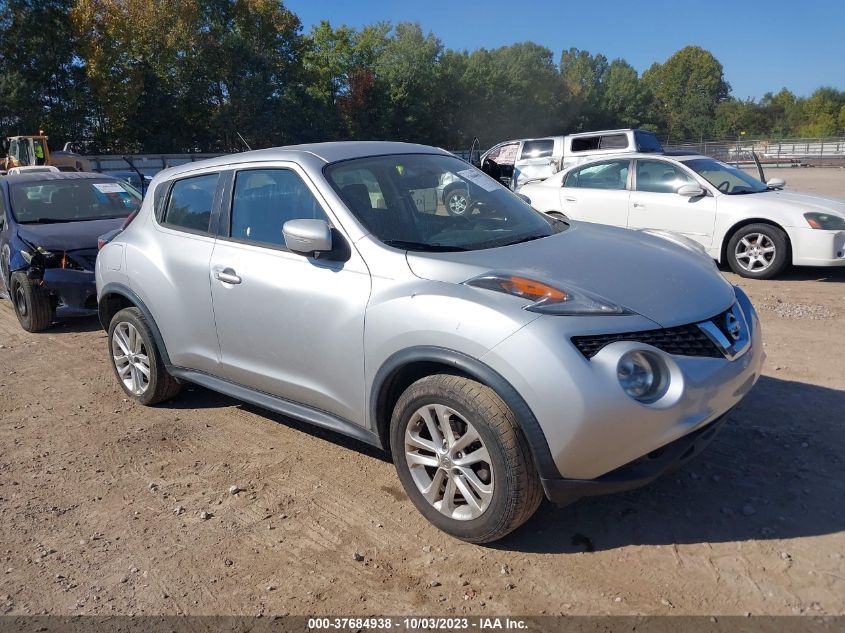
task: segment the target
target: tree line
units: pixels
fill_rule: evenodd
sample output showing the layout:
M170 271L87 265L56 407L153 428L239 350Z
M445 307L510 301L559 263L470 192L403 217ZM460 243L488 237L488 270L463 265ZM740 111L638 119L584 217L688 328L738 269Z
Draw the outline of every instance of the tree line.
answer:
M823 86L806 99L784 89L755 101L734 99L720 62L704 48L689 45L640 74L627 61L572 48L558 52L532 42L468 51L449 49L432 33L424 33L418 24L381 22L358 29L324 22L305 32L298 17L279 0L0 0L0 136L46 131L54 148L69 140L92 152L223 152L243 149L238 133L254 148L324 140L380 139L419 142L453 149L467 147L476 136L486 147L500 140L617 127L640 127L656 131L665 142L740 135L783 137L845 135L845 92Z

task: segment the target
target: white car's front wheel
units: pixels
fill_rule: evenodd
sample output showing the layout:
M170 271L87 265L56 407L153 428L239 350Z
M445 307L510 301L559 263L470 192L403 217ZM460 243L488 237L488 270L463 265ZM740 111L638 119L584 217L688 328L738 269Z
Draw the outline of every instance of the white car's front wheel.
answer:
M789 262L789 246L787 236L780 228L767 224L750 224L739 229L730 238L727 248L727 257L728 263L733 271L742 277L760 279L769 279L782 272Z

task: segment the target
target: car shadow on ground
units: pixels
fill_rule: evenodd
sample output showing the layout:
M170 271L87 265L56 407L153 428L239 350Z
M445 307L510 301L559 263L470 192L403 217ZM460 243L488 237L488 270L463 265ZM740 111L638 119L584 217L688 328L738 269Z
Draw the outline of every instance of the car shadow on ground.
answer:
M102 327L96 315L88 317L73 317L59 320L53 323L44 333L48 334L65 333L77 333L101 331Z
M673 475L669 475L640 490L583 500L563 509L546 502L531 521L501 541L491 544L496 549L552 553L606 550L632 545L663 545L796 538L836 533L845 530L845 465L845 433L842 428L845 391L763 376L744 402L735 409L725 427L703 454Z
M236 407L275 422L322 440L330 442L347 449L355 451L385 462L392 463L391 459L385 451L355 439L330 430L326 429L255 406L197 385L187 384L178 397L159 406L164 408L185 410L194 409Z
M824 282L845 283L845 266L837 267L791 267L786 271L775 277L772 281L811 281ZM723 263L718 265L719 270L723 273L733 273L728 265ZM755 280L746 280L752 284Z

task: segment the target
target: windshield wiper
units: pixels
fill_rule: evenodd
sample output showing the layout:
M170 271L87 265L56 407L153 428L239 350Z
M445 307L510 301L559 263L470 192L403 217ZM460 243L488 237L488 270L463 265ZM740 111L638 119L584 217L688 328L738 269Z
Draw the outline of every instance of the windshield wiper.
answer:
M503 246L515 245L518 244L536 240L542 238L549 237L549 235L529 235L519 239L503 244Z
M466 251L470 249L458 246L446 245L438 243L426 243L413 241L399 240L382 240L384 244L395 247L409 250L435 252L451 252Z
M40 218L33 220L22 220L18 222L21 224L26 224L49 223L63 223L79 221L78 219L74 218Z

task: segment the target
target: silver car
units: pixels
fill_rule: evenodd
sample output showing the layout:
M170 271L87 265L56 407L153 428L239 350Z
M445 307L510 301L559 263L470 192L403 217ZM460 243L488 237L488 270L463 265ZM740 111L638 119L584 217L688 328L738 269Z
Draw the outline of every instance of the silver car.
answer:
M758 318L746 295L719 275L712 260L680 239L552 218L537 212L493 179L443 150L400 143L357 142L320 144L249 152L185 165L158 173L136 219L102 249L96 263L99 315L108 333L108 358L125 393L148 406L175 396L188 381L390 450L405 491L422 514L440 529L469 542L493 542L528 520L545 496L558 504L643 485L698 454L759 377L764 356ZM461 179L472 201L470 212L457 217L424 202L446 177Z

